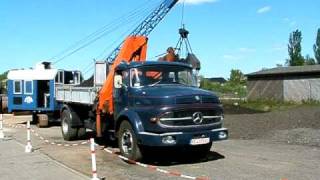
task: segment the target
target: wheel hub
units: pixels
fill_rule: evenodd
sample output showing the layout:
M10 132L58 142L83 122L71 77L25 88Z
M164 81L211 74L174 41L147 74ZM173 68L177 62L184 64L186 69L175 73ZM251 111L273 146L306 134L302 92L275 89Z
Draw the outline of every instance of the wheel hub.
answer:
M124 153L126 154L130 154L132 152L133 146L133 140L131 132L129 130L125 130L122 135L121 140L121 147Z
M62 120L62 129L64 134L66 134L68 131L68 125L65 118Z

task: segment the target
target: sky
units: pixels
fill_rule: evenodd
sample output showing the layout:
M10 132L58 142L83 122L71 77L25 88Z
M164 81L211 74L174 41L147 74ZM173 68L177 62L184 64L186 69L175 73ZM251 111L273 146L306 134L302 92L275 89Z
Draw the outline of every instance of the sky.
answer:
M284 64L288 56L287 49L289 34L296 29L301 30L303 38L302 45L302 54L314 56L312 47L315 42L317 29L320 28L320 1L316 0L185 0L183 23L190 32L189 38L193 51L203 64L200 73L206 77L223 77L228 78L231 69L239 69L246 74L266 68L271 68L279 64ZM64 69L82 70L87 78L93 71L93 59L101 60L105 57L124 39L126 34L135 27L160 0L67 0L32 0L28 1L14 0L0 0L0 72L16 69L33 67L38 61L56 61L60 57L54 57L73 45L88 36L106 25L110 25L111 30L98 40L74 54L53 65L57 68ZM175 46L179 38L178 30L181 26L183 4L179 2L149 36L148 51L148 59L155 60L157 55L164 53L168 46Z

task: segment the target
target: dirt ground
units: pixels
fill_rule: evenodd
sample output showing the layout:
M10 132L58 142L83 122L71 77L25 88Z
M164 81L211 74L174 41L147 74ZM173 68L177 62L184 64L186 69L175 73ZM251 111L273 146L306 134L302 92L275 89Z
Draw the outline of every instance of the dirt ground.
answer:
M320 147L319 126L320 112L319 107L311 106L302 106L282 111L277 111L265 113L257 112L248 109L226 108L225 126L229 128L230 135L230 139L226 141L215 142L208 156L204 158L195 158L194 155L188 155L171 152L158 153L154 155L155 158L145 160L144 163L158 166L160 169L169 171L178 172L191 177L207 177L212 180L217 179L277 179L286 179L295 180L306 179L315 180L319 179L320 173L319 169L320 165ZM59 125L40 129L35 126L31 126L36 132L56 145L51 145L36 137L33 132L32 141L35 151L43 154L68 167L87 176L89 180L91 173L91 163L89 145L87 144L72 146L57 146L57 144L72 143L80 143L84 141L65 142L62 138ZM121 180L130 179L137 180L160 179L166 180L171 179L185 179L179 177L139 166L129 164L110 154L98 148L97 153L97 159L98 175L107 179ZM5 130L6 136L24 145L26 141L26 132L24 128L11 128L6 126ZM18 116L13 119L10 116L6 116L6 122L15 123L24 123L29 116Z

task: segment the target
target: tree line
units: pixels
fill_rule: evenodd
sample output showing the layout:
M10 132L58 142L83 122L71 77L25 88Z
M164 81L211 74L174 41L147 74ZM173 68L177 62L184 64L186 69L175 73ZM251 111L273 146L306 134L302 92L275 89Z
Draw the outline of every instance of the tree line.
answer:
M288 48L289 59L287 59L286 64L289 66L296 66L311 65L320 64L320 27L317 32L316 41L314 45L313 44L314 58L307 54L306 56L303 56L301 52L302 52L301 41L302 43L302 32L299 30L298 29L294 31L290 34Z
M201 82L200 87L204 89L216 92L219 96L227 95L232 96L241 97L245 97L247 92L246 89L246 80L245 76L240 70L236 69L232 69L230 73L230 77L228 78L227 82L220 84L222 83L216 82L212 82L208 79L207 79L202 76L201 78Z
M7 92L5 90L5 84L6 82L5 81L7 78L8 71L5 72L1 74L0 75L0 94Z

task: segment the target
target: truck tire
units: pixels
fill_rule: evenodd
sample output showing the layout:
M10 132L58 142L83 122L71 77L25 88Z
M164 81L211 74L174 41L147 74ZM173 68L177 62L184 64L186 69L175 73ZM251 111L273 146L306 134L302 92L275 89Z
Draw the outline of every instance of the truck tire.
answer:
M72 115L69 109L64 109L61 115L61 129L64 140L70 141L71 140L75 140L78 136L78 128L73 128L71 127Z
M86 128L80 127L82 128L78 128L77 137L79 139L84 139L86 136Z
M36 113L32 113L32 119L31 124L37 124L38 122L38 117Z
M118 134L118 143L121 154L127 158L131 160L138 161L142 159L142 154L139 145L138 145L136 136L132 128L131 124L127 121L123 121L120 126L120 128Z

